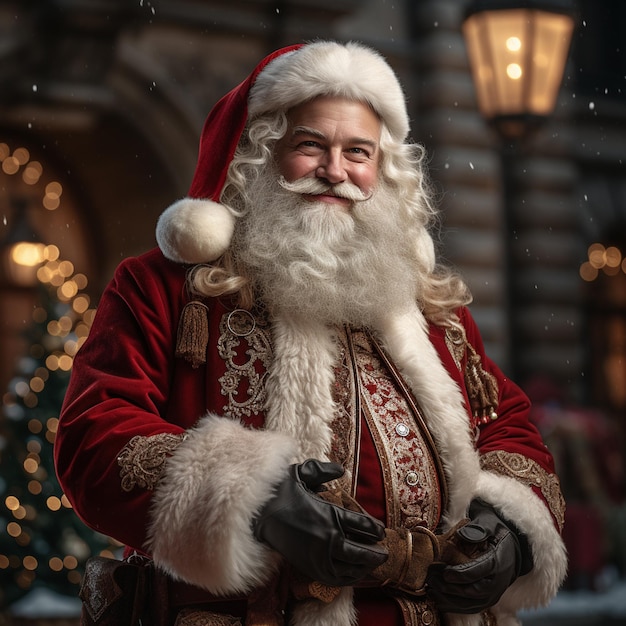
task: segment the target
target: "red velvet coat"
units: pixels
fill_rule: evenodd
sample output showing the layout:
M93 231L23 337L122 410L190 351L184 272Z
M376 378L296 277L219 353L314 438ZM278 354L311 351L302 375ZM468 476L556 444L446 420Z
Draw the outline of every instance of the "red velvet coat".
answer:
M118 456L133 437L162 433L183 434L208 413L223 414L224 398L219 380L226 372L224 359L218 354L219 321L231 305L216 298L209 302L209 339L206 364L196 368L175 355L176 336L182 310L187 301L184 266L166 260L157 249L143 256L123 261L102 297L89 338L77 355L60 422L55 449L58 477L77 514L91 527L138 550L145 550L151 532L157 532L152 517L154 489L122 489ZM562 513L552 459L534 426L528 420L529 402L525 394L486 357L480 334L467 308L459 312L469 342L480 357L484 369L495 376L499 390L498 418L480 426L475 445L489 486L480 495L492 493L497 504L507 501L507 486L514 480L533 493L539 506L553 522L551 532L544 521L536 528L524 528L532 539L555 547L549 558L558 561L553 570L540 573L538 586L556 587L564 573L564 554L559 535ZM362 458L370 460L361 465L360 472L367 475L366 486L358 495L370 512L384 520L381 469L376 463L371 442L364 436ZM465 405L469 406L463 373L466 361L458 368L446 344L445 329L430 324L428 336L447 372L462 392ZM262 429L265 416L257 412L245 418L246 426ZM513 598L512 610L533 602ZM471 410L466 410L467 428L472 426ZM491 487L492 475L504 479ZM523 468L506 460L524 461ZM445 464L447 450L440 450ZM535 570L543 568L538 558Z

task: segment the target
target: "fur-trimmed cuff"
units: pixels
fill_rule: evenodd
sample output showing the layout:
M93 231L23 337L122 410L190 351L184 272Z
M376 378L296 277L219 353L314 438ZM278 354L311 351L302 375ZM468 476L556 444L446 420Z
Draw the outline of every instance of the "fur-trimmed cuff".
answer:
M517 579L505 593L493 610L494 614L510 615L524 608L532 608L546 604L554 597L565 577L567 569L567 556L564 543L554 523L551 513L542 500L535 494L531 488L510 477L498 475L487 471L481 471L478 480L476 496L491 504L507 519L514 523L519 530L527 535L532 552L534 565L530 573Z
M210 415L201 420L197 427L188 431L187 436L168 461L163 477L153 496L148 546L156 564L173 577L206 589L215 594L244 592L266 581L276 565L276 554L254 538L251 527L252 519L272 494L274 488L285 475L296 448L294 441L282 433L245 428L241 423L227 418Z

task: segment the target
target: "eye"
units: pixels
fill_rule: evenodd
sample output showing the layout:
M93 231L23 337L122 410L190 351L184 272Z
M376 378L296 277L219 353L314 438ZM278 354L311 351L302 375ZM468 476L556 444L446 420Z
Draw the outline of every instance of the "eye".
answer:
M299 142L296 147L299 150L308 154L310 154L313 152L319 151L323 149L322 145L316 140L311 139L309 140L304 140Z
M358 146L355 146L348 149L347 153L352 156L353 159L362 160L366 160L371 158L372 154L371 150L367 148L362 147Z

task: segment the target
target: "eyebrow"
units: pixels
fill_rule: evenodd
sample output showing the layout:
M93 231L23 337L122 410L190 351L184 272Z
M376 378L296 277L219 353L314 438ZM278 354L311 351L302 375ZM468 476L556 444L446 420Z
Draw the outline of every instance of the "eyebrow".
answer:
M292 138L299 135L309 135L323 140L327 140L327 136L317 129L303 125L293 126ZM374 152L378 147L378 143L372 139L360 137L353 137L349 139L348 143L352 144L369 146Z

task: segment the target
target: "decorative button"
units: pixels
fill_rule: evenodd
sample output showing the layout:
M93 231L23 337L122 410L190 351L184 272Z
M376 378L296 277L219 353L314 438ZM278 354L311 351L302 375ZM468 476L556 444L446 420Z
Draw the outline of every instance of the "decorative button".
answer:
M397 434L402 437L407 437L410 432L410 431L409 427L405 424L400 422L396 425L395 429Z
M421 622L426 626L428 626L432 624L434 620L434 615L432 611L428 609L427 609L422 612L421 617Z
M419 477L416 471L411 471L406 474L405 480L406 482L409 486L416 486L419 481Z

